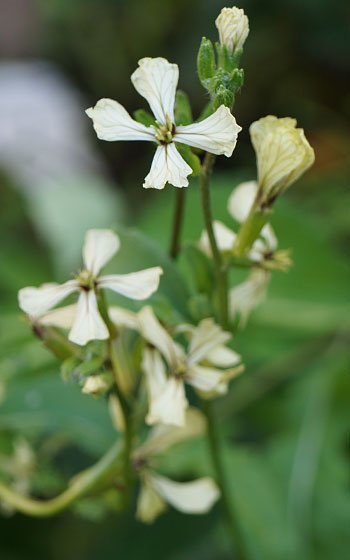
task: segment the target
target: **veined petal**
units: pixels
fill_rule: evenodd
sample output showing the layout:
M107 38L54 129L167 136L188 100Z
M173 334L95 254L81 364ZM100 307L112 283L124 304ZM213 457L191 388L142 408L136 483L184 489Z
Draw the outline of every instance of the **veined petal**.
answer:
M78 300L76 317L72 328L69 334L69 340L80 345L84 345L91 340L99 339L100 340L106 339L110 336L108 330L98 310L96 296L93 290L89 290L88 292L82 291Z
M150 306L143 307L138 314L139 324L140 331L144 339L157 348L166 360L170 368L174 370L178 367L179 362L184 361L185 355L180 345L173 341L173 340L166 330L158 320Z
M234 219L241 223L246 220L253 204L258 190L258 185L256 181L248 181L240 184L234 189L229 198L228 203L228 210Z
M203 514L208 512L219 497L219 491L214 481L208 477L204 477L191 482L182 483L176 482L152 472L150 475L150 482L153 488L171 505L181 512L191 514Z
M145 188L150 188L163 189L167 182L176 187L187 187L189 183L187 177L192 173L192 169L184 160L177 150L174 143L171 143L167 145L158 147L154 156L149 174L146 177L143 186Z
M40 317L40 324L47 326L53 326L63 328L70 329L73 325L77 310L77 304L73 304L66 306L62 307L49 311Z
M190 407L186 410L185 417L185 426L178 426L159 424L152 428L146 441L140 447L135 450L134 454L136 458L145 458L163 453L163 452L177 443L200 436L205 433L206 427L206 421L202 412L198 409Z
M74 279L63 284L51 283L45 284L39 287L27 287L20 290L18 294L19 305L22 310L29 315L35 317L39 317L47 311L55 306L73 292L79 289L79 283Z
M195 365L191 365L188 369L186 373L186 381L194 387L202 392L210 392L214 390L222 381L223 375L223 371L218 369Z
M145 523L152 523L167 507L165 502L158 492L152 487L147 470L141 476L141 486L137 501L137 505L136 518Z
M109 141L118 141L122 140L127 141L137 140L150 141L154 141L155 137L153 129L133 120L129 114L121 104L111 99L105 98L99 100L95 106L86 110L86 114L93 120L93 125L99 139Z
M161 423L179 426L185 426L185 411L188 406L188 402L185 395L184 381L181 379L171 376L167 381L165 387L161 393L152 401L150 409L146 419L147 423L150 424Z
M98 278L98 286L104 288L108 288L129 298L139 300L148 299L158 288L160 276L163 272L160 267L153 267L132 273L119 275L113 275L103 276Z
M175 95L179 74L178 65L170 63L165 59L160 57L156 58L152 58L146 57L138 61L139 66L131 76L131 80L136 90L147 100L154 115L160 123L166 124L166 114L174 123L174 113Z
M242 129L236 122L228 107L221 105L214 113L202 121L189 125L176 127L176 131L174 136L174 140L209 152L218 155L222 154L231 157L237 141L237 135Z
M244 326L245 325L252 310L264 301L271 276L270 272L259 268L254 268L245 281L231 289L229 293L229 310L230 316L233 320L238 313L240 317L240 324Z
M118 250L120 246L120 242L119 238L112 230L106 229L91 229L86 233L83 251L83 258L86 269L93 273L96 278L101 269L113 256Z
M206 318L208 319L203 319L195 330L189 346L189 353L188 364L195 364L206 358L207 353L217 346L224 344L229 341L231 337L230 333L223 331L220 326L216 324L212 318Z
M238 364L241 360L241 356L237 353L231 349L223 345L219 345L214 348L208 352L207 352L205 357L207 361L217 367L227 368L231 366Z
M214 221L213 224L214 233L218 249L223 252L231 252L233 247L234 242L236 238L236 234L229 228L223 223L219 221ZM212 255L211 248L209 240L207 231L203 229L199 242L200 247L204 252L210 256Z

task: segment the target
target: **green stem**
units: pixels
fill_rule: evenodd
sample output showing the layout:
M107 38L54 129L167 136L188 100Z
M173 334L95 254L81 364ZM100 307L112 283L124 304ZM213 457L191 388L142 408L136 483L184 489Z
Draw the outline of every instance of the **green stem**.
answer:
M228 322L228 288L227 269L217 246L216 240L214 232L210 198L210 177L215 160L215 156L213 154L207 153L203 162L199 179L200 179L200 187L203 213L205 225L207 232L215 266L217 278L217 282L219 303L219 310L220 322L223 328L226 329Z
M180 237L183 219L184 208L185 192L185 188L178 188L176 192L176 201L173 222L173 226L170 246L169 250L169 254L172 259L176 259L179 251Z
M219 439L211 401L207 400L203 400L203 410L207 418L208 432L208 438L213 464L216 474L216 478L221 494L221 502L227 526L228 532L230 536L234 553L234 558L238 560L244 560L245 556L243 543L238 525L232 511L232 507L228 498L229 494L226 478L219 447Z
M117 473L120 467L120 462L121 446L118 440L110 449L96 464L79 474L68 489L58 496L45 502L29 498L18 493L0 482L0 498L7 502L17 510L25 514L38 517L44 517L51 516L58 513L66 508L72 503L92 490L106 479Z
M241 257L245 256L252 246L254 242L258 237L262 229L268 220L272 211L270 208L261 208L256 200L251 209L247 218L243 223L240 228L237 235L234 246L234 252L237 257Z

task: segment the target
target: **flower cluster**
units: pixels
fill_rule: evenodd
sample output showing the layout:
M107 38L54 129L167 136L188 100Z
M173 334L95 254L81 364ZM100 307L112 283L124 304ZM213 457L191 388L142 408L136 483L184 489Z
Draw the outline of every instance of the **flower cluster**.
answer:
M120 248L120 238L111 229L91 229L86 234L83 250L83 269L63 284L54 283L20 289L18 298L20 308L27 314L33 329L64 362L65 371L72 371L86 395L106 395L114 427L125 436L124 469L130 469L141 482L136 515L143 522L152 522L169 504L186 514L206 513L219 497L220 492L213 479L206 477L184 483L176 482L158 473L156 468L157 458L175 444L205 434L206 426L203 414L190 404L201 400L210 401L227 393L230 381L243 371L242 357L229 346L236 323L245 324L251 311L264 299L272 270L286 271L291 263L288 251L279 250L276 234L266 217L274 200L312 164L315 157L302 129L297 129L295 119L267 116L250 125L250 134L257 158L258 179L238 185L229 197L227 210L238 227L237 231L221 222L208 220L209 195L205 198L211 168L204 163L200 169L201 189L206 226L194 250L215 272L214 293L207 293L212 308L195 317L190 308L182 315L176 310L168 314L161 312L154 298L135 311L109 305L104 292L110 290L132 300L145 301L157 292L163 270L158 266L123 274L100 274ZM134 120L118 101L103 98L85 112L91 118L98 138L108 141L148 141L157 145L151 168L142 185L146 188L163 189L167 183L179 188L188 186L194 163L203 152L231 157L241 129L231 112L235 95L243 85L243 71L237 67L249 30L248 19L242 10L234 7L223 9L216 22L220 38L216 60L211 42L203 38L198 57L198 75L211 98L201 118L194 123L189 116L185 125L177 117L176 95L179 73L178 66L162 58L142 58L131 79L136 90L148 103L153 115L148 114L146 119ZM229 266L248 266L249 272L245 282L227 289ZM57 306L77 291L78 301L62 307ZM227 322L217 300L229 305ZM129 428L135 417L142 417L138 429ZM61 346L57 354L57 339ZM242 250L237 252L238 241Z

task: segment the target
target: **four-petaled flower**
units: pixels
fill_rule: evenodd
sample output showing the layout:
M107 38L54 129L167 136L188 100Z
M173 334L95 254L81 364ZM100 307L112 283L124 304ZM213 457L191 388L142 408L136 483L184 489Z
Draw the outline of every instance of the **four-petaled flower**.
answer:
M174 341L153 313L152 308L147 306L138 313L139 327L143 338L152 345L144 349L142 365L145 374L149 401L149 410L145 421L149 424L162 423L183 426L185 422L185 413L188 403L185 394L184 382L191 385L205 398L211 398L227 392L229 380L243 371L243 366L234 367L241 361L241 357L225 345L231 337L230 333L224 331L210 318L202 320L197 327L190 325L179 325L178 331L191 335L187 353L181 345ZM168 374L163 359L167 362Z
M175 126L174 108L175 104L175 96L179 73L177 65L169 63L165 58L144 58L139 61L139 67L131 76L132 83L136 89L148 102L156 120L156 125L148 127L132 119L123 106L114 100L104 98L98 101L95 107L87 109L86 113L92 119L98 138L108 141L129 140L155 141L158 145L149 174L145 177L144 188L163 189L167 182L177 187L188 187L188 175L192 174L192 169L184 160L176 148L176 141L218 155L223 154L230 158L235 147L238 133L242 129L237 124L229 109L222 105L211 115L202 121L184 126Z
M157 290L162 269L158 267L154 267L128 274L99 276L100 270L113 256L118 251L120 244L119 237L111 230L104 230L92 229L87 232L83 252L83 257L85 269L77 275L75 279L66 282L60 285L56 283L45 284L40 287L27 287L19 290L19 304L22 310L35 320L39 318L69 295L76 291L80 292L73 324L68 338L76 344L84 345L89 341L95 339L107 339L109 335L108 329L99 312L96 295L98 289L108 288L129 298L139 300L146 299Z

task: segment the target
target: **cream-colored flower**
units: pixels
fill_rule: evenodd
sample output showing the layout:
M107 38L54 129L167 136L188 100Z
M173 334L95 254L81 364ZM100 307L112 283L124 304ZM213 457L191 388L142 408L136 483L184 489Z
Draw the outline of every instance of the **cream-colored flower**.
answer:
M253 122L250 128L251 140L256 153L257 159L259 190L261 194L261 202L265 203L273 199L286 189L302 175L313 163L315 158L313 149L308 142L304 134L304 129L296 128L297 122L292 117L280 118L270 115Z
M196 514L205 514L219 498L219 491L214 481L208 477L201 478L191 482L179 483L160 475L149 468L149 462L158 455L164 452L174 444L199 436L205 432L206 426L204 416L196 409L190 408L186 411L184 427L160 425L153 427L146 442L133 452L133 461L135 468L139 471L141 482L141 488L137 503L136 517L146 523L151 523L164 511L168 503L183 513Z
M61 285L55 283L45 284L38 288L34 287L26 287L19 291L19 304L22 310L35 320L43 316L43 323L64 326L69 326L74 316L69 336L70 341L83 346L89 341L95 339L107 339L109 335L108 330L99 312L97 303L96 294L99 289L108 288L129 298L140 300L146 299L157 290L162 270L159 266L128 274L99 276L100 270L113 256L118 250L120 245L119 238L113 231L92 229L87 232L83 252L83 257L85 269L72 280L68 281ZM50 315L46 313L74 291L80 292L76 308L69 306L61 310L53 310Z
M156 142L158 146L149 173L146 177L143 186L147 188L163 189L167 182L177 187L188 187L188 175L192 174L192 169L181 156L176 147L176 142L199 148L217 155L231 156L236 144L238 133L241 129L227 107L221 105L214 114L200 122L185 126L175 126L174 117L175 96L179 73L177 64L172 64L163 58L144 58L139 61L139 68L132 74L131 79L136 90L147 100L156 120L156 125L148 127L133 120L125 109L118 102L106 98L99 100L94 108L87 109L86 113L93 121L94 127L99 139L108 141L131 140L140 140Z
M228 210L232 217L240 223L244 222L248 215L253 204L258 191L258 186L256 181L243 182L235 188L229 198L228 203ZM263 261L267 256L269 257L277 250L277 239L273 230L270 224L266 224L261 231L260 236L254 243L248 255L251 260L258 263ZM220 221L214 221L213 226L217 245L219 250L223 253L231 254L234 249L234 243L237 236L235 232ZM208 236L206 230L204 230L199 241L200 248L211 257L211 249Z
M242 48L249 32L249 24L248 17L244 14L244 10L236 7L230 8L223 8L217 18L215 23L219 33L220 41L221 45L225 45L227 49L230 53L234 53L237 50Z
M243 282L231 289L229 293L229 312L231 320L234 320L238 315L240 326L244 327L252 311L265 300L267 291L271 276L271 272L258 267L253 268L247 279Z
M190 339L187 352L180 345L176 343L160 323L149 306L139 311L140 331L145 340L149 342L153 347L144 349L142 366L145 374L149 401L149 409L146 421L150 424L160 423L183 426L188 403L185 393L185 382L191 385L205 398L210 398L227 391L229 379L235 375L238 371L236 367L241 360L240 356L225 345L231 337L230 333L225 332L210 318L202 320L196 328L190 325L181 325L180 330L188 335Z

